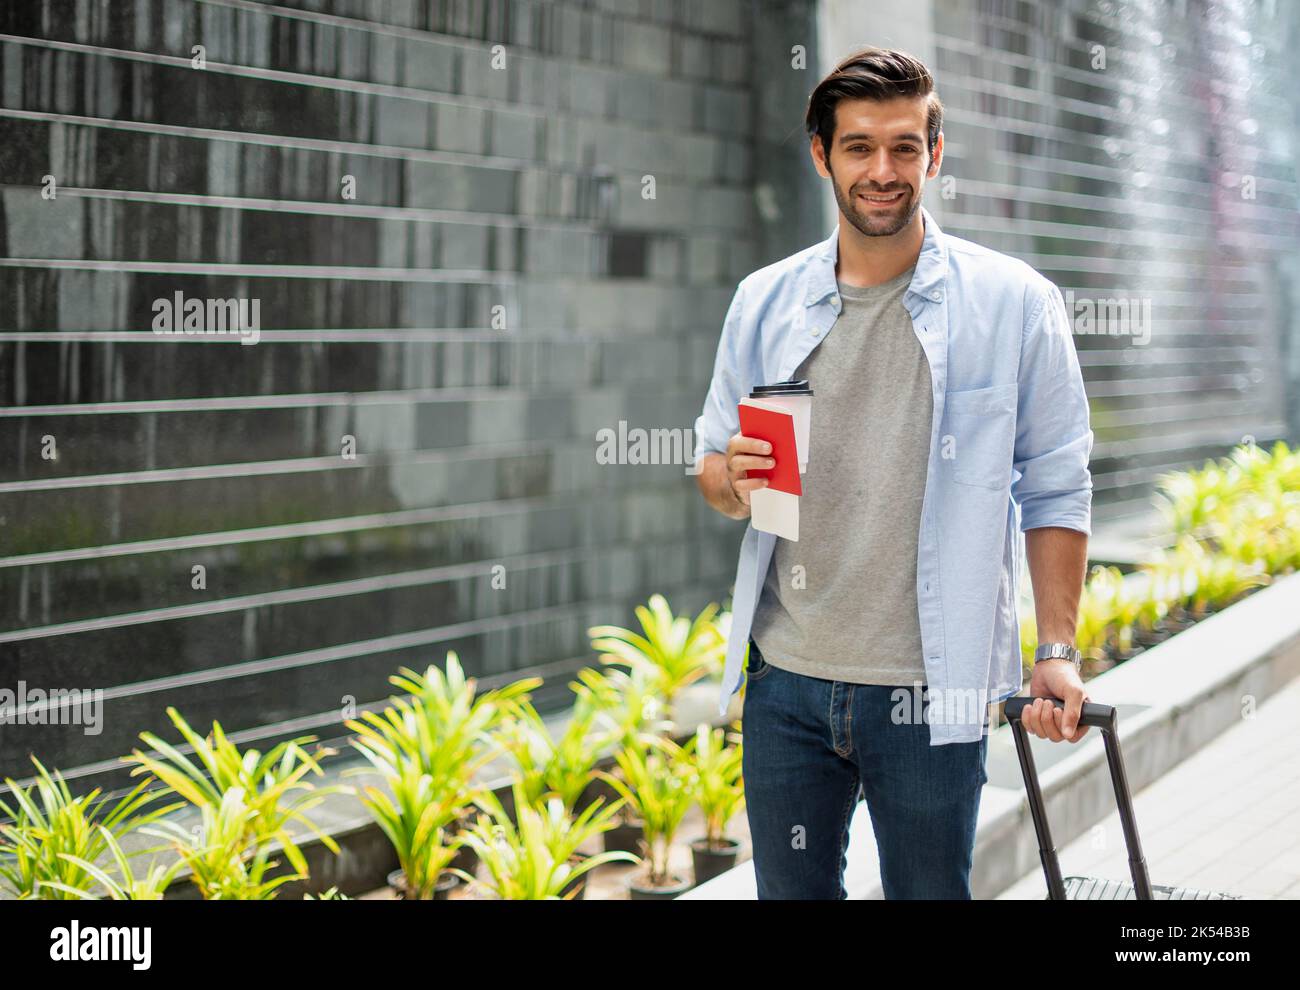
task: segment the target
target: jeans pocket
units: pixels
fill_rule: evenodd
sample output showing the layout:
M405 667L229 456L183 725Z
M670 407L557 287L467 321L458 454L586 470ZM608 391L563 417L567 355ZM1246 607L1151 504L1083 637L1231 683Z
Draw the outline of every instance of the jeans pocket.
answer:
M749 642L748 655L745 671L747 680L751 682L760 679L768 673L772 668L762 655L752 637Z

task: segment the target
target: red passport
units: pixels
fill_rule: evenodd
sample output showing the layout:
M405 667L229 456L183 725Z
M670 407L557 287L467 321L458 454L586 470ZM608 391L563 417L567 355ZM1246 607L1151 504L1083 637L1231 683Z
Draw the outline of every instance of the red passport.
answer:
M742 403L738 404L740 432L743 436L764 440L770 443L772 448L769 456L775 459L775 466L771 468L747 470L747 476L767 478L771 489L797 495L803 495L799 470L793 415L786 411L776 411Z

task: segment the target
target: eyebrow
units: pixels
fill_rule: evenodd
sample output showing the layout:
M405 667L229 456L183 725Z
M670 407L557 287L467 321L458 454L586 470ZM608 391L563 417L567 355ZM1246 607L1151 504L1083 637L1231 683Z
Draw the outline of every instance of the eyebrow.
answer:
M839 140L841 144L864 139L871 140L872 136L864 132L854 132L842 136ZM907 132L893 136L895 140L907 140L919 143L923 140L922 136L914 132Z

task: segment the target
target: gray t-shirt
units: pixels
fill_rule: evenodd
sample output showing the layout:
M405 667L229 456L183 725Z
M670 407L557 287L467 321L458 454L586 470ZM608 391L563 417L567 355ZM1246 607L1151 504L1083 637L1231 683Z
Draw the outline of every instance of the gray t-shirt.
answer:
M798 542L778 538L755 614L752 635L765 659L775 666L806 675L853 683L906 686L926 680L916 593L918 538L926 480L932 416L932 386L928 363L902 300L914 274L914 267L885 283L870 287L838 286L843 308L831 330L800 365L793 377L808 379L813 390L808 471L803 475Z

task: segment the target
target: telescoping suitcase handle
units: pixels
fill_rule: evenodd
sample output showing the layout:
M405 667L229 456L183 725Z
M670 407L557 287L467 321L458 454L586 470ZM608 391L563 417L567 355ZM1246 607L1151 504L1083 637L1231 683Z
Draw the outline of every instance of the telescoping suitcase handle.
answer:
M1084 701L1078 724L1097 727L1101 730L1125 840L1136 899L1153 900L1153 893L1136 826L1132 802L1118 739L1116 708ZM1005 700L1004 712L1010 723L1028 796L1050 899L1066 900L1057 852L1052 840L1027 732L1021 722L1022 709L1033 704L1035 697L1017 696ZM1064 709L1065 703L1061 698L1045 698L1056 707Z

